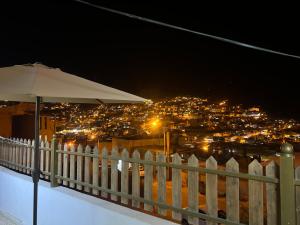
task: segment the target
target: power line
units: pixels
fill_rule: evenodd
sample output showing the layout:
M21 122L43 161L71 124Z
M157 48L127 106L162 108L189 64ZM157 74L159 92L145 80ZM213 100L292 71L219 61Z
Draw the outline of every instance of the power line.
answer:
M105 11L124 16L146 22L178 30L191 33L205 37L228 43L239 46L269 53L284 56L293 58L300 59L300 56L286 53L265 48L245 43L238 41L209 34L200 32L186 28L166 23L151 19L124 12L117 10L97 5L86 1L80 0L73 0L75 1L92 7L100 9Z

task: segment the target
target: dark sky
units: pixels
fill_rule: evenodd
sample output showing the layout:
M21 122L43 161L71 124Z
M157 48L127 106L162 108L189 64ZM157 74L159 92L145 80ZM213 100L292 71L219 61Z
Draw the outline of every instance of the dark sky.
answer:
M165 96L190 95L219 99L229 98L231 102L249 105L261 105L269 112L277 116L300 118L300 94L299 90L300 60L265 53L239 47L195 35L174 30L116 15L96 9L71 1L23 1L11 0L9 5L1 5L0 10L1 31L0 36L0 66L38 62L54 67L58 67L65 71L120 89L149 98L160 98ZM300 39L299 28L300 14L292 10L293 6L273 8L247 4L234 6L215 4L214 6L198 5L185 1L163 5L155 1L147 3L123 2L90 0L92 2L105 6L181 26L199 31L221 36L272 49L300 55Z

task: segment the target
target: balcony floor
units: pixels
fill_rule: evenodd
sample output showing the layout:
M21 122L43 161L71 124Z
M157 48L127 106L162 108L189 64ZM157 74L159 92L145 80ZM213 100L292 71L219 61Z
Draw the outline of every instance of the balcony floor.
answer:
M22 223L18 220L17 219L12 217L12 216L5 214L2 212L0 212L0 225L22 225Z

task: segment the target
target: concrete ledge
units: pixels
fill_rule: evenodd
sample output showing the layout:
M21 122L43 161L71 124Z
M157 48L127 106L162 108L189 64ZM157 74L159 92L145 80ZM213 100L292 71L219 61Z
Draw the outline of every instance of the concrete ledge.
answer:
M44 181L40 181L39 186L38 225L52 225L56 224L61 225L117 225L119 224L126 225L175 225L175 223L155 217L106 201L68 189L63 187L51 188L49 183ZM21 220L23 225L32 225L32 211L33 185L31 177L23 175L0 166L0 211L6 212Z

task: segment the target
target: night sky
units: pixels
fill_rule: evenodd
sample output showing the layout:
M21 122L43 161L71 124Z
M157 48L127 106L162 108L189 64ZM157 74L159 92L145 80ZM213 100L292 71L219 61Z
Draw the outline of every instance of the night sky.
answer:
M0 19L1 23L0 48L0 66L39 62L52 67L58 67L67 72L147 98L161 98L167 96L188 95L207 97L211 100L229 98L232 103L241 103L245 105L260 105L270 113L276 116L300 119L300 93L299 88L300 60L251 50L187 33L135 20L106 12L72 1L21 1L11 0L9 5L1 5ZM219 4L211 7L203 5L198 6L184 2L161 5L161 3L120 3L116 1L97 1L92 1L100 5L196 30L292 54L300 55L300 39L299 28L300 14L288 8L281 6L277 10L266 7L250 5L237 5L233 8L227 5L226 9Z

